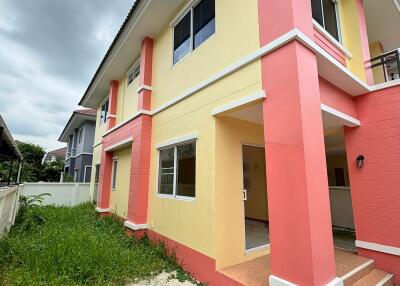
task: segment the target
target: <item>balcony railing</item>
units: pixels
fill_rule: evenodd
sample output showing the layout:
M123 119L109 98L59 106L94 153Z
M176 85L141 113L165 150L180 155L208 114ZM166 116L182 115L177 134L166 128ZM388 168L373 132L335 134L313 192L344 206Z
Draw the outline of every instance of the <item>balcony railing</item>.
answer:
M386 82L400 78L400 49L397 49L383 54L377 57L372 58L370 61L371 64L370 67L374 72L374 74L380 70L382 71L384 80Z

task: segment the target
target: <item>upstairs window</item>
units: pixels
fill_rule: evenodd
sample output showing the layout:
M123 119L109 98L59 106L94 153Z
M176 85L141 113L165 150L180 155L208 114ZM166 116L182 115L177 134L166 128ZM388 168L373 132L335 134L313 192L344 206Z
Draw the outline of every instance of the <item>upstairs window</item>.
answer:
M109 104L109 99L107 98L101 106L100 125L101 124L102 124L106 123L108 114Z
M159 157L159 186L158 193L162 195L168 195L174 197L191 198L195 198L195 191L196 159L196 143L193 142L183 144L174 146L160 150Z
M140 63L137 63L132 66L128 72L127 77L127 84L130 85L140 74Z
M81 143L82 142L83 132L83 128L81 127L78 132L78 143Z
M312 9L312 13L313 19L327 31L331 35L337 40L340 41L339 30L338 13L337 0L311 0Z
M174 44L173 63L175 64L181 60L187 54L198 47L212 35L215 33L215 0L202 0L197 2L174 27Z

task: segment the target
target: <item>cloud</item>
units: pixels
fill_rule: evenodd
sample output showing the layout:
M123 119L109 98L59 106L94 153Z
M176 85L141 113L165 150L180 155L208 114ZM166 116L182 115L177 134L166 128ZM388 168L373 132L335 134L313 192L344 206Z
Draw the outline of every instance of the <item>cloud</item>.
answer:
M49 149L63 146L57 140L63 128L82 95L101 60L132 5L134 1L122 0L71 0L65 1L43 0L1 0L0 5L0 111L12 133L20 140L26 140L43 145Z

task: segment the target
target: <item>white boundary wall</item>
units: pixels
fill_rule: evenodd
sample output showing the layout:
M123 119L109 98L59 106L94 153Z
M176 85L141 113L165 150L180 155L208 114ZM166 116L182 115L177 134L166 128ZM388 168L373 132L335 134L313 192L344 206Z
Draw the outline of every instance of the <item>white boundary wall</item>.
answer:
M20 186L12 186L0 188L0 237L8 232L10 228L14 223L18 208L18 204L20 191Z
M35 195L39 195L45 193L51 194L51 196L44 196L43 205L55 205L74 206L89 201L89 191L90 183L24 183L22 186L22 190L21 194L27 196Z

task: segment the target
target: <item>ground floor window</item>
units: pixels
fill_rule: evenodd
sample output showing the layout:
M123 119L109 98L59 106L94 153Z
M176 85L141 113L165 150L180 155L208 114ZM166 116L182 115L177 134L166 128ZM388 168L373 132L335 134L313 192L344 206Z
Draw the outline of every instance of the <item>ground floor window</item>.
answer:
M195 185L196 163L196 143L193 142L186 143L164 148L159 151L159 179L158 194L165 195L176 197L184 197L195 198Z
M115 191L116 189L116 184L118 164L118 159L116 158L114 158L113 163L112 181L112 190Z

